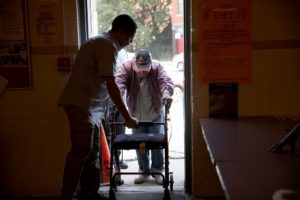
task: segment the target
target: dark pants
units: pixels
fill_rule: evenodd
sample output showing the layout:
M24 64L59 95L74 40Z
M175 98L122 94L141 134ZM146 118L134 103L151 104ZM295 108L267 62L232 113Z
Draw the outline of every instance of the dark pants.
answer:
M80 109L74 106L64 106L64 110L68 116L71 133L71 150L67 155L65 164L62 188L60 198L66 200L71 200L76 190L79 183L81 189L80 194L82 197L95 195L98 190L100 185L99 152L100 148L99 133L99 128L95 124L91 122L86 114Z

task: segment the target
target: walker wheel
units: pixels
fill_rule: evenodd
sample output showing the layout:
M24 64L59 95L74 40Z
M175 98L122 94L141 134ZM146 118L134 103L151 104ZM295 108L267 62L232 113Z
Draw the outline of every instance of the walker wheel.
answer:
M174 185L173 175L170 175L170 190L173 191L173 183Z

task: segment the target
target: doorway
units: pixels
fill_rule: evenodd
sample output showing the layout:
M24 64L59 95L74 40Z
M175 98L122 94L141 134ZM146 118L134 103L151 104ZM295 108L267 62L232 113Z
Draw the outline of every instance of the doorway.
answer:
M184 37L184 0L152 0L150 6L147 1L136 1L124 0L120 1L102 0L89 0L80 5L81 9L86 9L84 20L86 23L84 32L81 29L81 36L82 42L87 39L109 29L110 23L115 16L124 12L124 10L136 20L138 24L138 28L134 42L125 49L127 57L132 56L139 48L148 48L152 54L153 59L159 60L163 65L165 70L173 80L175 84L173 99L173 103L170 111L169 132L169 152L170 170L174 175L174 190L182 191L186 190L186 174L185 129L185 100L184 96L185 92L184 73L185 59L184 48L185 50ZM134 185L133 180L135 176L130 176L123 176L125 184L118 189L124 188L133 191L141 187L148 187L152 189L156 189L162 187L152 182L140 185ZM128 171L137 171L138 167L136 158L136 154L134 150L123 151L122 158L128 165Z

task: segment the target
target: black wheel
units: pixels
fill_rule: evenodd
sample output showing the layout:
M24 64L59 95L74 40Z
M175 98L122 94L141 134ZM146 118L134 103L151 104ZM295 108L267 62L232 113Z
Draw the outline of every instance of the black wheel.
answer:
M170 175L169 181L170 179L169 183L170 181L170 190L173 191L173 183L174 185L173 175Z

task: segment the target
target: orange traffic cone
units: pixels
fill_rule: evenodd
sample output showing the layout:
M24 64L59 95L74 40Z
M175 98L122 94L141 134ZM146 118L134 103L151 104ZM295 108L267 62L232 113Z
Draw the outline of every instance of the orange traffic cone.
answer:
M105 132L103 127L101 123L101 139L102 157L102 182L105 183L109 183L110 181L110 152L106 138Z

